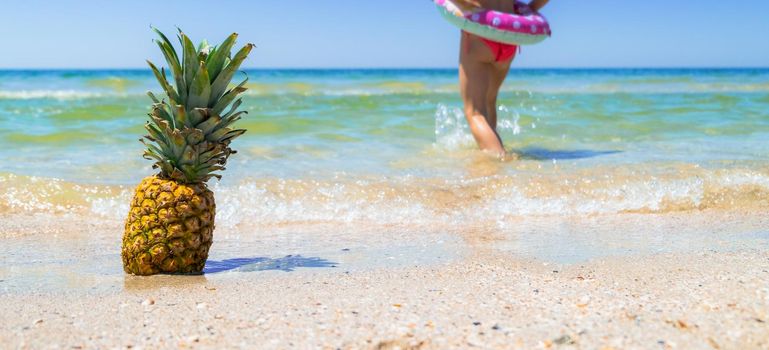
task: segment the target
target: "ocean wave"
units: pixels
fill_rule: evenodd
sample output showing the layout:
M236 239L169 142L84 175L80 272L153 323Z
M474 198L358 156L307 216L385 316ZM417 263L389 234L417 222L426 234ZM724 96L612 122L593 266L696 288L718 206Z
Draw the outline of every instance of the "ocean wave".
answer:
M549 92L572 93L634 93L638 94L651 93L684 94L695 93L740 93L769 92L769 84L763 83L694 83L692 82L679 84L673 83L668 84L658 83L653 84L625 82L613 84L607 83L587 85L577 89L567 89L566 91L557 89L552 90Z
M292 95L311 96L349 97L371 96L415 95L442 94L453 94L458 92L458 89L438 89L416 90L407 89L401 90L387 90L360 88L332 89L311 89L303 91L287 90L276 88L270 91L260 90L248 90L243 94L247 96L288 96Z
M275 88L271 90L249 90L243 95L252 97L287 96L295 95L300 96L319 96L342 97L406 95L443 94L455 93L459 90L442 89L428 90L384 90L360 88L338 89L302 89L304 90ZM89 99L93 99L113 97L140 97L145 96L145 92L106 91L105 91L63 90L0 90L0 100L22 100L45 99L66 100Z
M508 83L499 90L503 93L565 95L579 95L592 94L596 95L615 94L687 94L700 93L704 94L715 93L721 94L728 93L756 93L769 92L769 84L702 84L690 83L679 85L656 84L652 85L636 84L588 84L577 86L522 84ZM301 91L277 88L270 90L249 90L244 94L248 96L288 96L292 95L309 96L353 97L362 96L391 96L404 95L408 96L437 95L451 95L459 93L459 87L450 87L442 86L433 88L415 89L406 88L402 89L353 88L331 89L326 88L308 89Z
M722 93L756 93L769 92L769 84L705 83L663 84L611 83L582 84L578 86L538 84L510 81L501 89L501 93L566 95L577 94L661 94ZM460 93L458 87L446 85L436 86L414 86L405 84L399 85L374 87L362 86L341 87L337 88L290 84L284 85L252 87L243 94L250 97L289 96L349 97L372 96L399 96L452 95ZM93 99L113 97L140 97L145 95L144 91L132 90L128 91L124 88L105 88L98 91L69 89L57 90L0 90L0 99L9 100L49 99L62 100Z
M72 90L0 90L0 99L13 99L18 100L41 99L51 99L64 100L83 99L100 98L110 96L121 96L124 94L110 93L106 93Z
M309 179L250 179L228 187L216 183L211 186L217 197L217 224L226 227L247 224L267 225L297 222L351 222L362 221L383 224L463 224L521 216L549 216L633 213L660 213L712 209L739 209L765 211L769 208L769 169L704 169L694 166L670 168L662 173L645 170L618 170L596 169L554 174L532 173L461 179L420 178L412 177L390 178L348 178L336 181ZM128 186L83 185L53 179L0 174L0 212L15 212L76 213L120 219L127 213L132 189Z

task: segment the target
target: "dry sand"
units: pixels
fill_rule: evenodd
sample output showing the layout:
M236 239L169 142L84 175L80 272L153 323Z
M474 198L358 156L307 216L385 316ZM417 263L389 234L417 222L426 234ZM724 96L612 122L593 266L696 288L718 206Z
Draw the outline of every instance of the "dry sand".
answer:
M311 267L285 266L292 258L274 259L270 264L284 264L283 268L247 268L248 264L227 271L214 271L203 276L157 276L146 278L122 275L110 236L102 234L93 245L42 244L41 250L66 251L69 258L43 254L31 259L21 258L13 244L36 244L42 235L19 233L3 237L7 262L0 271L0 343L2 348L312 348L445 349L449 348L716 349L769 349L769 253L765 245L766 220L757 215L716 217L706 213L671 215L664 218L649 216L619 216L608 221L667 221L667 235L678 235L672 228L696 223L729 241L735 240L718 228L747 225L745 232L757 232L758 241L727 249L712 246L655 253L598 255L576 262L524 257L509 249L497 249L516 238L468 230L454 242L439 235L430 236L441 241L445 249L459 252L393 265L346 262L342 255L359 249L362 255L390 254L368 244L355 245L353 238L337 246L329 242L327 252L353 247L328 259L336 261ZM93 232L109 232L119 226L119 222L104 222ZM373 235L357 237L357 241L376 241ZM226 237L216 250L229 250ZM274 241L260 243L259 250L275 245ZM7 217L7 222L24 222L18 218ZM101 247L105 250L96 254L91 249ZM66 228L67 218L59 221ZM322 244L311 245L322 251ZM98 256L89 263L90 254Z

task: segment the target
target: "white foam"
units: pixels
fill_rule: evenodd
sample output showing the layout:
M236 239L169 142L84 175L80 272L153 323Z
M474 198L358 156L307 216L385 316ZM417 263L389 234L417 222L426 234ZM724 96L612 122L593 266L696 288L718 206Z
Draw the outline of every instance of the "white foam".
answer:
M129 211L130 202L133 191L126 189L124 189L117 195L113 197L105 197L87 198L86 201L90 203L90 211L95 214L106 217L119 218L123 215L126 215Z
M368 178L342 177L334 180L292 179L251 179L235 185L211 184L216 195L218 227L231 227L243 224L278 224L296 222L369 222L377 224L458 224L499 220L519 216L548 216L610 214L629 212L661 212L715 208L757 208L764 210L769 198L769 173L751 169L723 169L707 170L692 168L657 174L646 171L614 172L599 169L586 173L517 174L475 178L372 177ZM131 187L84 186L52 179L0 176L0 209L14 212L87 213L118 220L125 219L132 193Z
M349 222L365 220L382 224L416 223L425 218L430 219L432 215L420 203L411 201L405 198L386 199L383 194L374 198L360 195L360 186L340 183L318 184L298 195L286 196L284 192L287 183L283 182L274 187L268 188L264 184L246 183L233 187L215 185L211 188L217 195L217 226L232 227L242 223L260 224L258 223L272 224L288 222L318 221Z
M47 99L68 100L75 99L98 98L107 96L103 93L73 90L15 90L11 91L5 90L0 90L0 99L19 99L23 100L32 99Z

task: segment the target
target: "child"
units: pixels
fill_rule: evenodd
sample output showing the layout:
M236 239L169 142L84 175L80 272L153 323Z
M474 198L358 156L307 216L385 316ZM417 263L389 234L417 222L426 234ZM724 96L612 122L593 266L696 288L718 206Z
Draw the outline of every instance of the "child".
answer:
M499 90L507 75L512 61L518 50L518 46L495 42L463 31L461 39L459 76L461 93L464 104L464 110L471 131L481 150L501 159L506 159L507 155L501 140L496 130L497 118L497 107L496 102ZM454 0L453 2L464 10L470 11L480 8L510 13L519 13L514 0ZM533 11L537 11L547 4L549 0L533 0L528 5Z

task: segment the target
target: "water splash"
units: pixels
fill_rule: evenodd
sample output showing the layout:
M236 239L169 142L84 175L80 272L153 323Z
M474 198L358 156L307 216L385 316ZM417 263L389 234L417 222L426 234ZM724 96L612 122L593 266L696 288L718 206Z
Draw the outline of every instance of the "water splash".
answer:
M450 107L443 104L438 104L435 114L435 128L436 146L441 149L446 150L456 150L466 148L474 144L473 138L466 121L462 110L457 107Z
M450 107L443 104L439 104L436 109L435 116L435 125L436 145L439 149L451 151L470 148L474 147L475 143L462 110L457 107ZM521 115L516 109L512 109L504 105L498 106L497 121L497 130L501 138L506 142L513 140L524 131L520 124ZM532 123L531 127L533 130L536 126Z
M522 133L522 129L519 123L520 119L520 113L516 110L512 110L503 104L498 107L498 115L497 130L500 136L503 140L510 139Z

